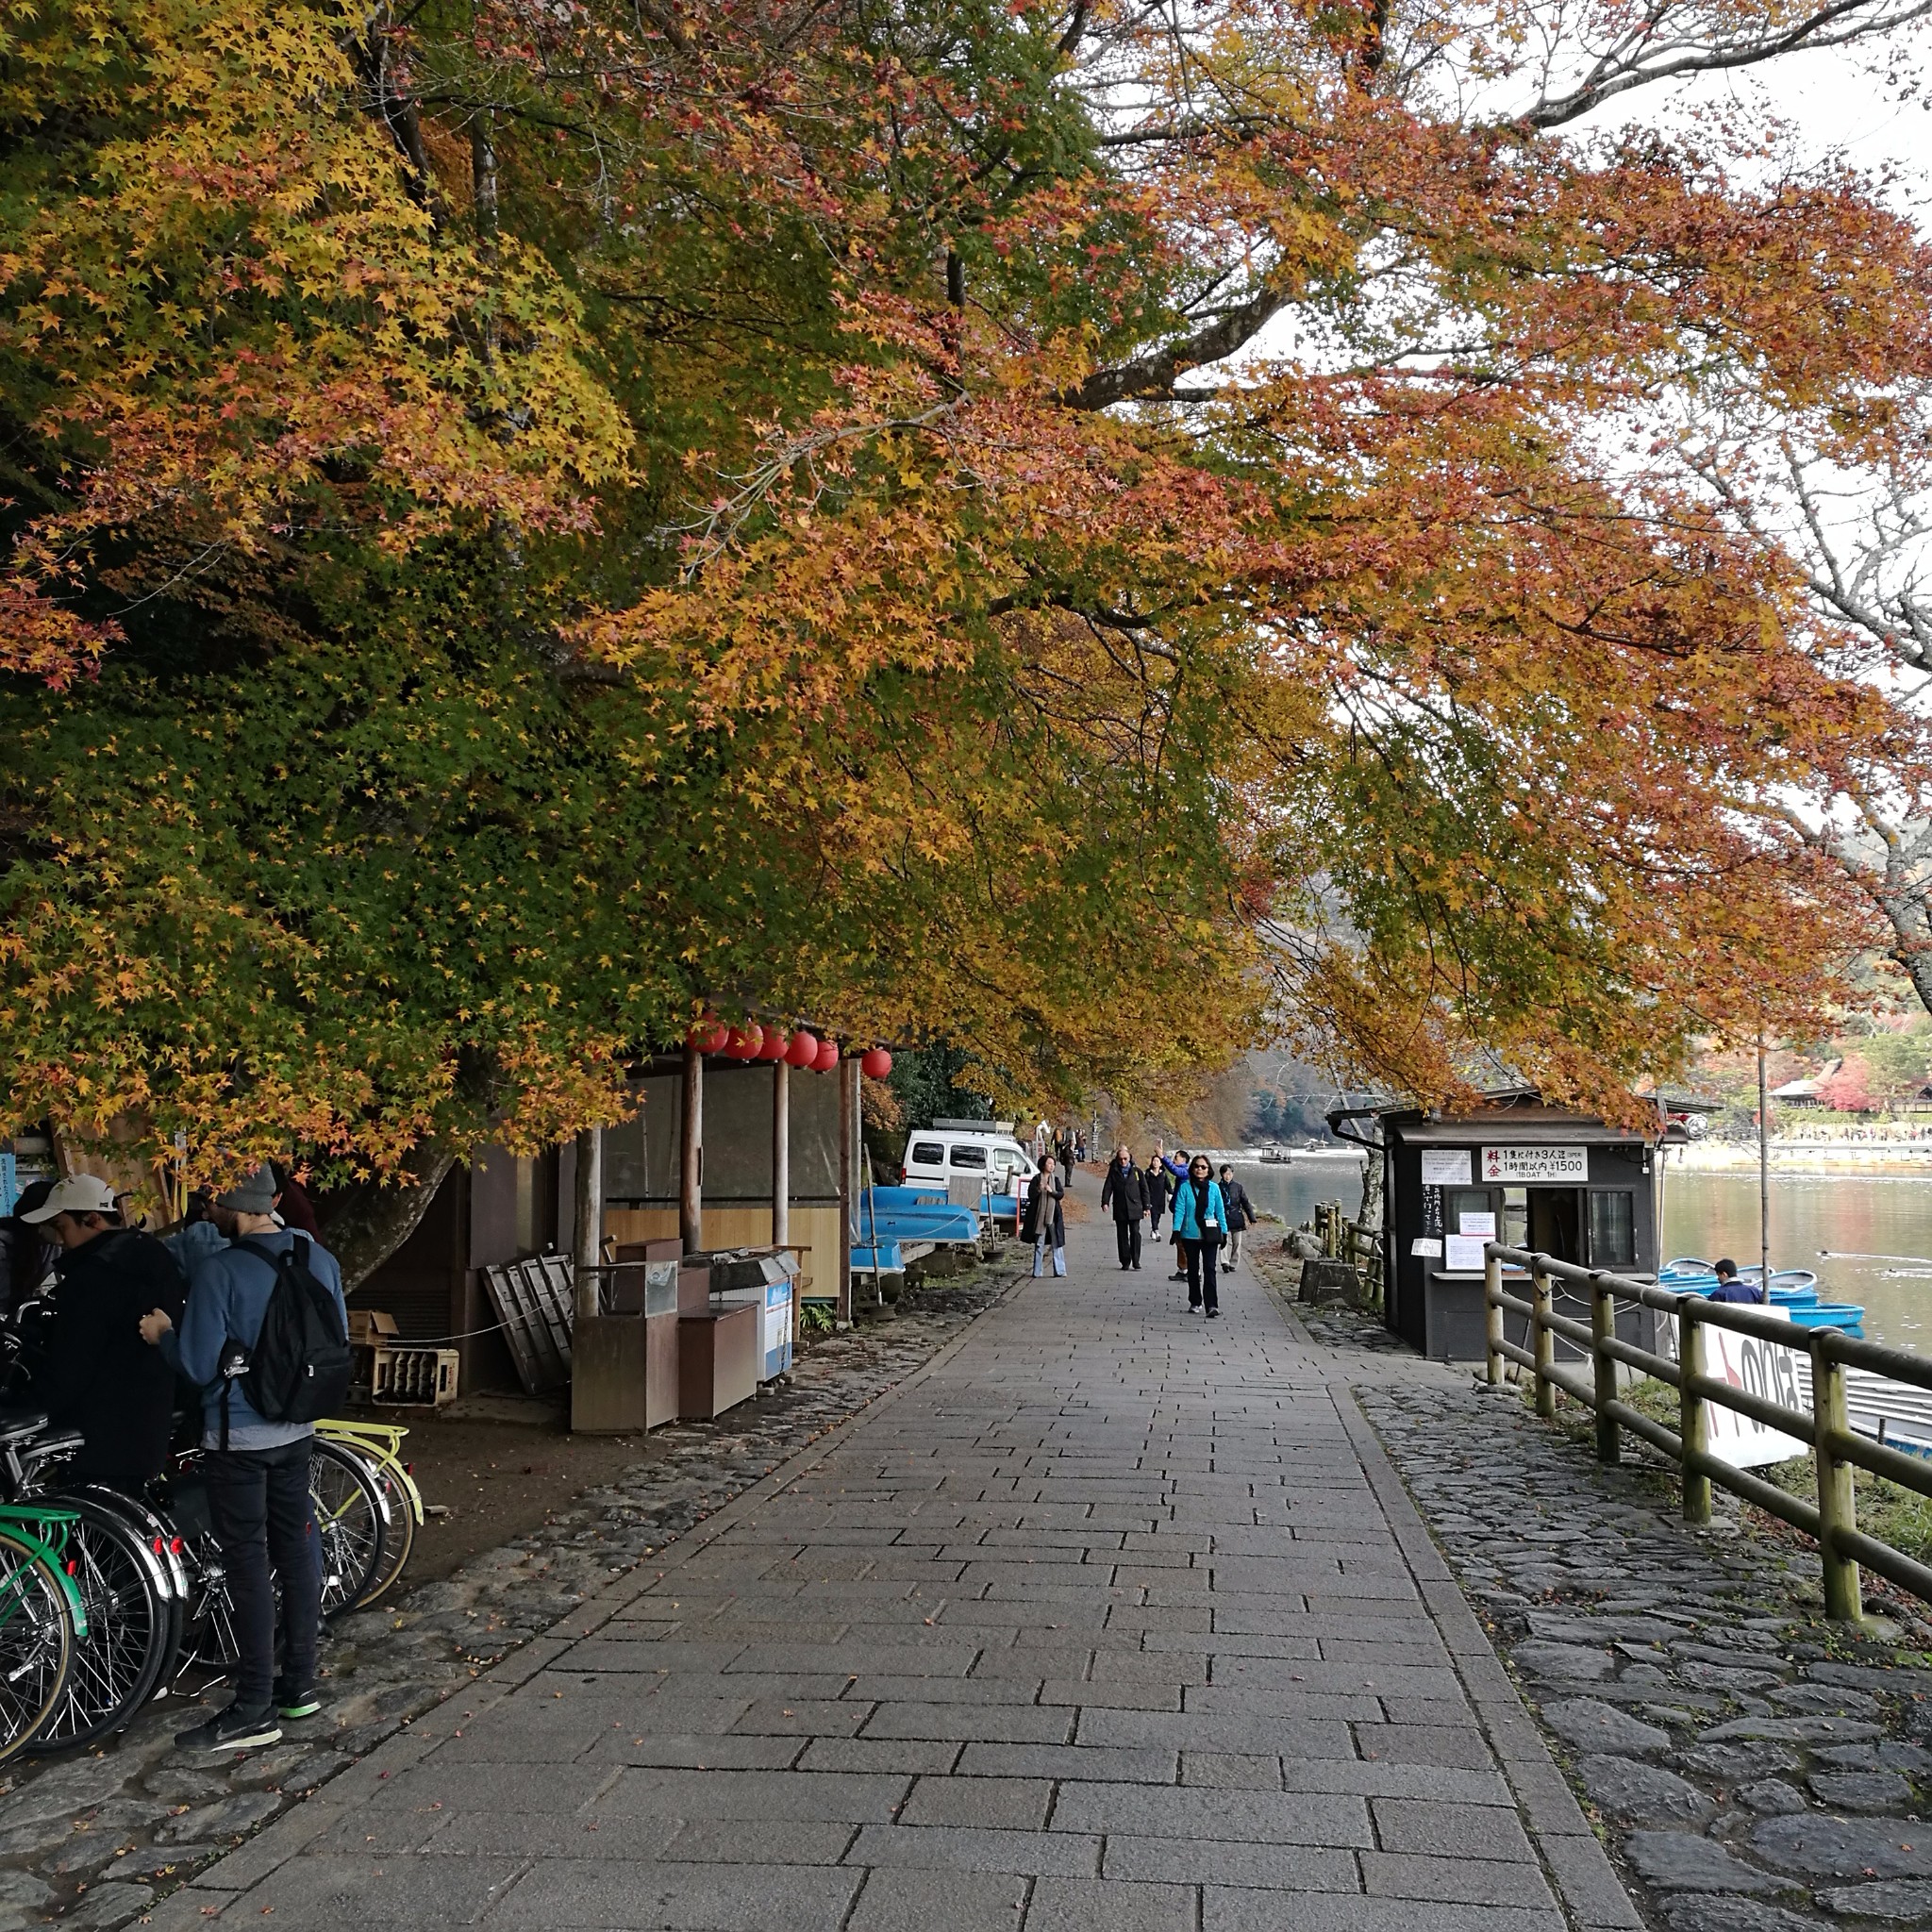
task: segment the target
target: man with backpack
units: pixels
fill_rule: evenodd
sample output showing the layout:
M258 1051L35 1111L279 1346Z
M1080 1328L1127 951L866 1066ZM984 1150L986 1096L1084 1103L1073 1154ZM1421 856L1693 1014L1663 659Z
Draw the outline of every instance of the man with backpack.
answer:
M210 1721L176 1736L176 1745L192 1750L242 1750L275 1742L281 1723L313 1716L322 1708L315 1684L321 1591L320 1550L308 1487L313 1422L341 1403L349 1379L346 1312L338 1263L316 1241L275 1224L275 1177L267 1166L215 1199L210 1216L228 1243L196 1257L179 1330L159 1308L143 1320L141 1334L202 1391L204 1470L212 1523L226 1566L240 1655L233 1703ZM280 1585L284 1648L276 1674L275 1585Z

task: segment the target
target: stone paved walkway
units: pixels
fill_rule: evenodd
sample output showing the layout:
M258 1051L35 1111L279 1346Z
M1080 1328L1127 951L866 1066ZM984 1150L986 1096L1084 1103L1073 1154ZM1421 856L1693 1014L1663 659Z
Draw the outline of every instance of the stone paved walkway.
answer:
M1340 1377L1337 1357L1311 1344L1249 1274L1232 1278L1220 1322L1201 1322L1158 1269L1122 1276L1104 1224L1074 1227L1071 1279L1029 1284L895 1393L779 1471L640 1572L613 1584L474 1688L416 1723L156 1909L155 1925L394 1926L676 1927L733 1932L891 1932L939 1924L951 1932L1545 1932L1641 1923ZM1442 1380L1442 1370L1391 1359L1387 1379Z

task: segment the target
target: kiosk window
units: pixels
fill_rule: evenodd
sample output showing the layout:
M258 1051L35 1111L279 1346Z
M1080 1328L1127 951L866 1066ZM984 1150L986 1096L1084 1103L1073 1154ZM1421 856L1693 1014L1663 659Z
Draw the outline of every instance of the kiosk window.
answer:
M1590 1263L1596 1267L1628 1267L1635 1266L1634 1193L1626 1191L1592 1191L1589 1196L1590 1241Z

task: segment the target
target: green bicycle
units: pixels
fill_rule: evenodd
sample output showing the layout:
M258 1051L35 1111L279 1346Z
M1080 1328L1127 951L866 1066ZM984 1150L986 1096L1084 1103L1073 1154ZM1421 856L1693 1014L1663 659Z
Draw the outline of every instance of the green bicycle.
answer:
M0 1762L30 1744L58 1705L66 1688L76 1648L87 1637L88 1625L83 1601L65 1555L70 1531L79 1519L73 1510L26 1505L0 1505Z

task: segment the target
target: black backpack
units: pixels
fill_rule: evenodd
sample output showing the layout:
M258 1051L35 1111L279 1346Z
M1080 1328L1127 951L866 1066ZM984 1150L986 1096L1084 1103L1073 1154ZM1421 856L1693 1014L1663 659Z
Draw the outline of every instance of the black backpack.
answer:
M341 1406L352 1380L352 1358L343 1323L333 1295L308 1267L308 1239L297 1233L287 1250L275 1250L245 1238L234 1243L273 1266L276 1274L256 1342L245 1354L245 1368L230 1368L230 1381L238 1372L245 1376L245 1391L250 1405L265 1422L307 1424L321 1419ZM227 1410L225 1388L223 1438L225 1447Z

